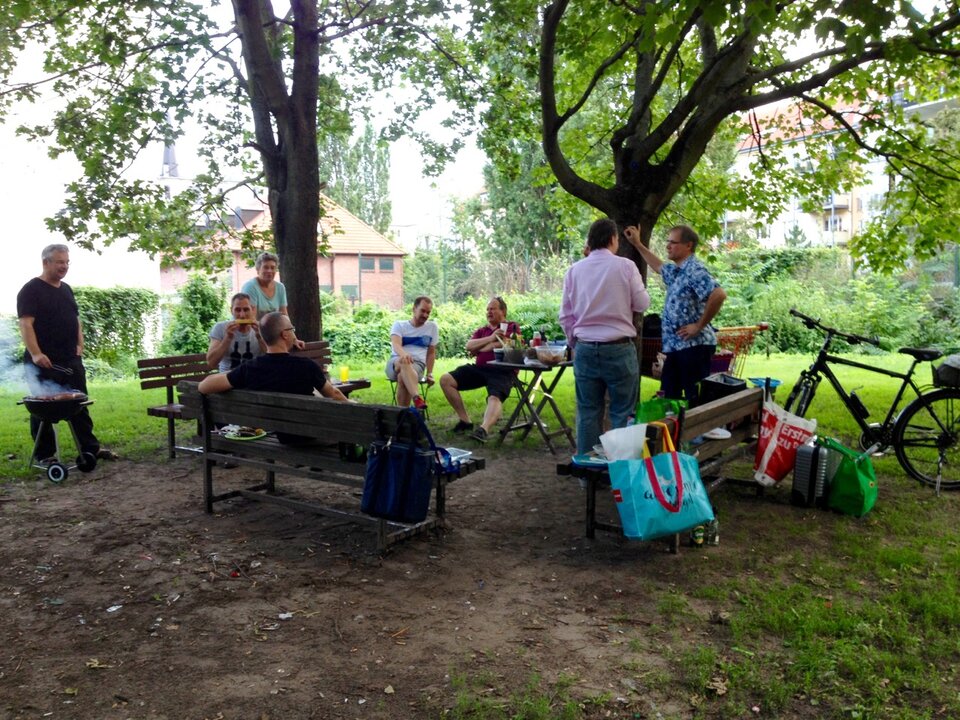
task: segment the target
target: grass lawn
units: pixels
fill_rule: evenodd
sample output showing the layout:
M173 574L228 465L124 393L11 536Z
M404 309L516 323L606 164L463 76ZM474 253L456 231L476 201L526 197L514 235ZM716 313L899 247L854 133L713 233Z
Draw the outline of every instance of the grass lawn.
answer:
M661 624L631 623L631 607L616 622L622 628L622 673L633 683L655 686L686 702L683 717L713 718L776 717L831 718L960 718L960 537L957 520L960 496L940 496L906 478L893 456L875 461L882 494L875 510L860 520L790 507L777 491L759 498L744 490L722 490L715 495L724 552L703 565L693 553L677 559L698 570L658 596L654 602ZM572 718L623 717L613 696L587 699L570 696L571 678L547 682L532 667L530 681L522 687L480 675L468 667L450 669L458 696L449 718ZM163 401L162 391L143 393L134 380L119 384L91 384L92 412L101 441L127 458L163 460L165 445L164 422L146 416L145 407ZM0 433L4 480L32 477L38 472L24 468L30 449L27 411L15 404L23 392L8 388L0 392ZM822 385L808 416L818 418L821 431L854 445L859 431L828 386ZM876 419L884 412L898 385L894 380L856 370L841 369L841 378L847 388L856 388ZM809 357L775 355L750 357L744 376L771 376L785 381L777 393L782 401ZM370 376L375 386L354 396L362 402L390 402L390 388L382 373L382 363L349 362L352 377ZM441 443L456 418L436 387L429 394L431 422ZM555 396L570 422L574 415L573 375L568 371ZM639 672L639 651L653 642L663 662L662 670ZM709 632L690 630L703 606L724 608ZM482 411L482 392L466 394L470 414L477 419ZM909 359L882 355L875 361L888 368L907 368ZM645 399L658 388L654 381L643 379L642 395ZM495 706L484 700L491 686L500 683ZM458 364L453 360L438 362L436 376ZM65 455L73 454L72 438L63 440ZM498 451L492 447L483 454L495 458ZM749 464L736 470L749 476Z

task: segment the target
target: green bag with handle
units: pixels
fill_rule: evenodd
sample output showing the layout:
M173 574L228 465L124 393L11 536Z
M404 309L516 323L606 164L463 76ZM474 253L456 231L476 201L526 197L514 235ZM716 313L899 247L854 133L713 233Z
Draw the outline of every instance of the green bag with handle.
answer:
M661 420L669 414L674 415L679 415L682 409L685 409L687 405L686 401L681 399L669 399L662 397L654 397L648 400L639 402L636 407L635 414L636 417L635 422L638 424Z
M828 498L828 507L855 517L862 517L870 511L876 502L878 494L878 484L870 456L871 450L860 453L846 447L834 439L827 437L820 437L816 441L821 445L840 454L842 458L829 487Z

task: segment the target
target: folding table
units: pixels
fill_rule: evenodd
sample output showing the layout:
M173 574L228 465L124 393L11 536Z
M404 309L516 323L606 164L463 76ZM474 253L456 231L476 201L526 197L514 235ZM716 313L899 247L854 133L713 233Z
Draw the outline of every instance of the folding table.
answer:
M486 364L491 367L520 371L514 375L514 386L519 394L519 400L508 421L499 432L499 440L501 444L510 432L523 431L519 439L524 440L532 429L536 426L552 454L557 454L552 438L561 435L565 435L571 447L576 448L572 429L568 426L553 396L553 392L567 367L573 366L572 360L552 365L537 363L510 363L502 361L494 361ZM556 430L550 431L540 415L548 404L559 426ZM546 385L542 376L546 373L554 373ZM537 403L537 394L541 397Z

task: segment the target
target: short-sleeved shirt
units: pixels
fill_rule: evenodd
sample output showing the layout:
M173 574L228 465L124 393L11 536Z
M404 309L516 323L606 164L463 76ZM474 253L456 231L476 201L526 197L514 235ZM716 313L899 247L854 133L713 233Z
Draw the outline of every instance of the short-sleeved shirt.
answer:
M78 306L71 288L67 283L61 282L57 288L39 278L33 278L23 286L17 297L17 313L19 318L32 317L34 330L40 350L54 363L65 364L77 357L77 348L79 337L79 325Z
M494 360L495 356L492 350L477 352L476 359L476 365L482 366ZM494 334L496 328L492 327L488 324L477 329L470 339L486 338ZM520 330L516 323L509 321L508 323L507 336L509 337L515 334L520 335Z
M661 268L660 273L667 289L662 316L662 343L664 352L672 352L700 345L716 345L716 333L711 325L707 325L697 336L683 340L677 334L678 329L685 325L698 322L702 316L709 296L719 285L699 259L691 255L681 264L665 263Z
M219 372L227 372L263 354L257 335L251 328L245 334L238 330L234 334L229 350L220 361L218 366ZM225 338L227 326L234 321L223 321L215 324L208 335L211 340L219 342Z
M242 364L228 373L227 377L232 388L259 391L268 391L302 395L313 395L314 389L321 391L328 381L325 374L317 363L307 358L298 357L285 353L267 353ZM293 444L311 440L300 436L277 432L277 439L282 443Z
M390 331L391 336L400 336L404 350L421 364L426 365L427 352L429 347L438 345L439 333L436 323L428 320L418 327L413 325L411 320L394 321ZM397 358L397 353L392 351L390 359Z
M257 310L257 315L258 319L270 312L275 312L288 305L285 287L281 281L275 281L275 292L273 298L268 298L263 292L256 278L251 278L241 287L241 292L247 294L251 299Z
M287 353L267 353L241 365L226 374L232 388L238 389L261 390L312 396L314 389L321 391L328 381L320 366L311 359L293 356Z

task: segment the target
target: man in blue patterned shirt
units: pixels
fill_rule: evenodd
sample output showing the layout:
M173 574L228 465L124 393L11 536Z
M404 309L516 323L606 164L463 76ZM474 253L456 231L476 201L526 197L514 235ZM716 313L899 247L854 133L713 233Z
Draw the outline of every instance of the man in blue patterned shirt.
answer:
M667 291L662 318L662 349L666 356L661 379L661 389L667 398L685 398L692 405L696 403L700 381L709 375L711 361L716 349L716 333L710 323L722 307L727 295L695 254L700 239L693 229L682 224L669 229L666 251L669 263L665 263L642 244L638 227L632 226L625 229L625 236L638 251L650 268L661 275Z

